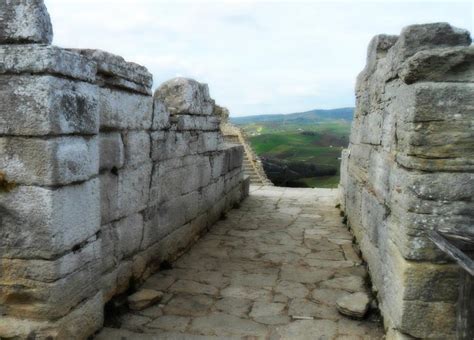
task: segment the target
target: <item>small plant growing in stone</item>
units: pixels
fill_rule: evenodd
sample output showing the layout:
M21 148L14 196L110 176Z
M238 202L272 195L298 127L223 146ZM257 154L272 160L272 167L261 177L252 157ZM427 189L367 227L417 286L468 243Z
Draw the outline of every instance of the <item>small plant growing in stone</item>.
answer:
M12 191L17 185L14 181L9 182L5 173L1 171L0 172L0 192L5 192L7 193Z

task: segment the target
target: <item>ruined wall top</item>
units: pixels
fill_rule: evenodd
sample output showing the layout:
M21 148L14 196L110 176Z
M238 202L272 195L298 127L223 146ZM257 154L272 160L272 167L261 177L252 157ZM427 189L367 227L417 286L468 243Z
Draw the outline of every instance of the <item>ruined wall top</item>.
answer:
M378 80L385 81L398 77L407 83L411 83L422 80L435 80L444 79L453 68L473 58L474 50L471 46L471 40L470 33L466 30L454 27L447 23L430 23L413 25L405 27L399 36L382 34L374 37L368 47L366 66L357 79L359 83L364 82L378 69ZM466 73L458 72L460 77L465 77ZM383 60L382 65L378 62Z
M44 4L43 0L2 0L0 7L0 44L26 44L30 43L51 44L53 37L53 31L50 17Z

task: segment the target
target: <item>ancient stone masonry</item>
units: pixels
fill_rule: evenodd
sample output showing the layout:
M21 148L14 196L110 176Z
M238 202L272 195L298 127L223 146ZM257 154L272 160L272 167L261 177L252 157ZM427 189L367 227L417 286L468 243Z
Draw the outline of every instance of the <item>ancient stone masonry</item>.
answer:
M408 26L398 36L379 35L373 38L368 49L367 65L358 78L356 88L357 106L348 149L343 152L341 189L342 193L342 207L357 238L363 255L368 263L374 287L378 295L381 311L390 334L421 338L449 339L454 337L455 307L458 291L458 267L446 258L427 237L426 230L438 229L455 231L472 229L474 224L473 204L474 188L474 136L473 132L474 106L474 49L468 32L443 23Z
M104 303L151 275L163 261L174 260L226 211L230 209L248 193L248 181L244 180L242 168L243 150L241 146L224 143L207 85L188 79L176 79L163 83L152 97L152 77L145 68L108 53L95 50L68 50L51 46L52 31L48 13L41 0L6 0L0 6L0 338L31 339L83 339L102 327Z

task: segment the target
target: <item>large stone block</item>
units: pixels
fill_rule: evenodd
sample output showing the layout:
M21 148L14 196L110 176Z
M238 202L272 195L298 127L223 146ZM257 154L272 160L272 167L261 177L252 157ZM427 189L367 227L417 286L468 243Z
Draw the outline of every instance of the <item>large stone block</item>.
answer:
M0 285L0 301L3 307L3 311L6 315L14 317L29 318L35 320L55 320L66 315L76 306L82 301L94 295L99 289L100 266L101 262L97 259L65 277L50 283L45 283L40 281L28 280L20 281L21 283L14 282Z
M202 196L200 202L200 211L205 212L209 210L220 201L223 200L224 202L225 190L225 180L221 177L216 180L215 182L211 183L207 186L202 189Z
M148 132L142 131L129 131L123 133L123 138L125 149L125 166L133 166L143 162L149 161L150 159L151 138Z
M88 82L95 82L96 78L97 66L93 61L74 52L70 51L54 46L34 45L0 45L0 58L3 62L0 66L0 74L42 74L59 75Z
M142 248L144 249L161 239L176 229L197 217L199 213L200 196L199 192L196 191L180 196L166 202L149 206L146 210L144 216L145 221L143 243Z
M0 278L0 285L23 284L29 284L30 281L37 281L47 283L52 283L86 267L90 263L100 260L102 256L102 241L93 236L77 250L71 251L60 257L54 260L30 259L2 258L2 274Z
M160 85L160 86L155 93L155 97L160 98L172 115L178 114L211 115L213 112L215 103L211 98L209 94L209 89L207 84L202 84L192 79L182 78L174 78Z
M202 140L201 134L196 131L187 131L183 132L173 131L159 131L151 133L152 145L152 150L151 154L154 161L161 161L173 158L177 158L189 155L193 155L204 148Z
M76 339L80 333L85 337L93 334L103 326L104 315L104 300L102 292L99 292L79 305L70 313L64 317L56 321L46 321L30 320L23 318L18 318L3 316L0 320L0 337L9 338L27 339L33 336L39 339Z
M176 115L172 116L170 120L175 126L176 130L181 131L191 130L210 131L219 131L220 119L215 116L203 116L189 115L185 115L179 114L181 115Z
M100 202L101 210L101 224L106 224L122 217L130 215L143 210L147 205L148 200L151 180L152 162L146 162L134 167L120 169L116 173L108 172L101 174L100 179L100 194L101 198Z
M209 184L211 177L211 169L209 161L207 157L200 158L196 158L196 162L192 164L182 166L174 169L170 168L168 164L156 164L152 177L152 189L150 199L156 202L160 202L167 201L176 197L199 189Z
M51 44L53 37L53 32L50 18L43 0L7 0L0 3L0 44L11 44L15 43L20 44L34 43Z
M122 139L121 134L117 132L111 132L109 133L100 133L99 138L100 167L100 170L108 169L109 170L114 168L119 169L124 165L125 157L124 147Z
M155 96L153 100L153 117L152 128L153 130L157 130L168 129L170 126L170 113L164 104L160 99Z
M20 186L8 193L0 193L0 209L2 213L2 224L0 242L1 256L9 258L39 258L50 259L70 251L95 234L100 229L100 203L99 182L96 178L85 183L56 188L44 188L29 186Z
M46 139L15 137L0 137L0 166L2 171L7 175L9 179L19 184L32 185L61 185L86 180L97 174L99 169L99 155L97 138L93 137L88 138L78 137L63 137Z
M426 51L420 51L406 61L399 72L400 77L405 83L410 84L420 81L462 82L472 82L474 67L474 49L472 46L466 47L433 49Z
M114 87L118 87L148 95L151 95L151 88L153 84L153 78L152 76L145 67L132 62L127 62L120 56L109 53L101 50L85 49L73 50L91 59L97 64L98 74L98 79L100 84Z
M116 247L119 259L128 258L138 251L140 247L142 241L143 233L143 218L141 214L134 214L114 223L113 226L117 234L117 242Z
M393 53L393 63L400 63L420 51L436 48L462 46L469 46L471 43L470 33L466 30L457 28L452 26L447 23L432 23L426 24L411 25L404 28L403 29L397 41L388 53Z
M77 133L86 134L97 134L99 127L99 121L97 91L97 87L91 84L63 79L51 76L36 76L23 75L19 76L8 76L0 77L0 117L0 135L19 135L36 136Z
M197 144L197 152L200 153L210 152L218 150L223 147L224 142L222 134L219 132L214 132L206 131L208 132L203 132L199 134L199 138Z
M152 121L153 101L152 96L149 96L112 89L106 88L100 88L99 104L100 124L101 129L150 129Z

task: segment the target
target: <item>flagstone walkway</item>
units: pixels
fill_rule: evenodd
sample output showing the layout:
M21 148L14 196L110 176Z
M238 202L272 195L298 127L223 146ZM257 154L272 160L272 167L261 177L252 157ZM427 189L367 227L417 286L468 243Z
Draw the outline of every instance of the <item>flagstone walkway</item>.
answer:
M363 321L351 320L339 314L335 306L335 299L348 292L366 291L367 272L352 246L352 236L344 225L337 209L337 191L328 189L301 189L270 187L252 187L250 196L240 207L228 213L226 219L220 221L185 255L174 264L172 269L161 271L149 278L142 288L158 290L165 293L163 300L158 304L138 312L130 312L120 317L121 329L106 328L97 336L97 340L127 339L262 339L383 339L383 327L373 316Z

